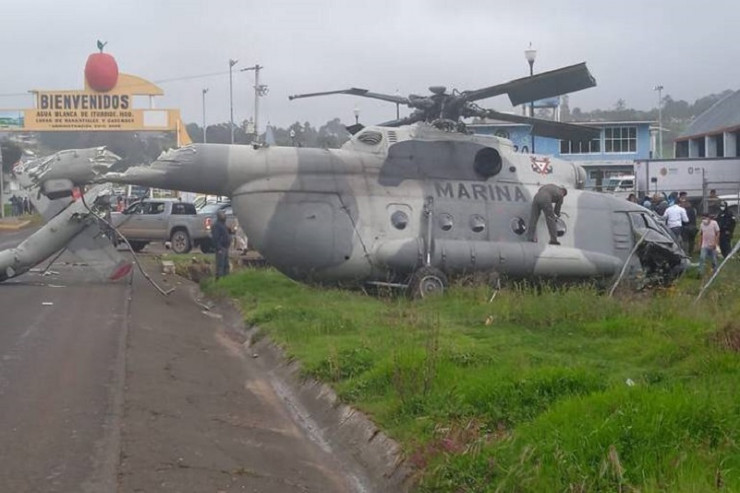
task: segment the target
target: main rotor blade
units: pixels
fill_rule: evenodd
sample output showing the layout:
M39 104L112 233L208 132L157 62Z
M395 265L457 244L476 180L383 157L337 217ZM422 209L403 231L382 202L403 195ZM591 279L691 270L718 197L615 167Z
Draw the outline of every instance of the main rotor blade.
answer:
M401 96L389 95L378 93L371 92L366 89L356 88L351 88L349 89L312 93L293 95L289 96L289 100L311 97L338 94L345 94L369 98L381 100L394 103L403 104L405 105L409 103L409 98Z
M519 79L505 83L473 91L467 91L462 94L466 101L475 101L502 94L507 94L512 104L516 106L520 104L565 94L595 86L596 82L586 66L585 62Z
M539 136L574 141L589 141L600 136L601 129L595 127L545 120L499 112L491 110L482 110L479 116L517 123L527 124L532 126L531 133Z
M352 135L354 135L359 132L365 128L364 125L357 123L359 124L354 124L347 126L345 126L345 129Z
M406 117L398 119L385 122L378 124L378 126L387 127L398 127L404 125L410 125L417 122L424 120L424 111L416 110Z

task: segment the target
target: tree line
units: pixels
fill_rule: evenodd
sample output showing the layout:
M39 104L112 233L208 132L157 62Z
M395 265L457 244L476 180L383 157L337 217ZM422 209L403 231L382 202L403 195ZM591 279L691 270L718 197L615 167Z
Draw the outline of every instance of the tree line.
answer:
M234 127L234 144L249 144L256 140L280 146L312 147L317 148L338 148L350 138L350 134L338 117L317 128L308 123L295 122L286 128L270 126L270 130L261 132L258 138L250 129L251 125L246 121L239 125ZM231 133L230 122L207 126L205 139L209 143L221 143L226 144L231 143ZM186 124L186 129L192 141L196 143L203 143L203 127L195 123Z

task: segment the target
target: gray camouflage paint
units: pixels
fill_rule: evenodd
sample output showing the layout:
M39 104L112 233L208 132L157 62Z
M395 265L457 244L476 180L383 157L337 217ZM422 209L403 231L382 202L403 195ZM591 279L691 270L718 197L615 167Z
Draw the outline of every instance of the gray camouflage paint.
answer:
M45 190L51 188L70 191L72 186L90 182L97 176L106 172L121 158L103 148L91 148L63 151L18 165L13 171L21 186L28 194L34 206L47 223L16 247L0 251L0 282L23 274L65 247L87 262L100 274L101 279L116 280L126 275L131 270L131 263L120 256L113 248L109 240L102 236L96 215L91 213L81 200L74 200L68 196L52 199L43 194ZM85 195L86 203L91 206L99 196L111 193L103 184L89 189Z
M111 181L230 196L237 216L252 245L274 266L294 279L325 282L401 281L427 261L451 275L490 269L514 277L547 277L570 278L607 277L619 272L636 240L630 215L650 214L642 207L608 195L579 190L583 180L583 170L570 163L542 156L516 153L507 139L445 132L425 124L397 128L367 127L338 150L198 144L168 152L148 167L131 168L124 174L108 175ZM561 210L562 247L525 241L524 227L530 211L532 197L544 183L557 183L570 189ZM487 179L474 169L475 154L484 149L496 149L502 158L501 172ZM673 264L680 264L682 253L669 234L657 227L653 238ZM402 230L393 226L391 218L400 211L409 218ZM548 238L543 218L536 227L539 239ZM641 268L637 258L631 264L633 273Z

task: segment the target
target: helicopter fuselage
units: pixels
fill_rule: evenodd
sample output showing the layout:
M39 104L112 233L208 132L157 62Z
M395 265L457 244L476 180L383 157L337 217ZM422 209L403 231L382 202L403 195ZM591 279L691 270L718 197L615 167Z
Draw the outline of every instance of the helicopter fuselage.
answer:
M294 279L325 283L403 282L419 267L432 266L451 276L488 270L516 278L584 278L613 276L621 270L635 243L636 229L652 229L651 237L671 258L670 264L680 263L681 251L665 229L653 222L647 209L608 195L580 190L584 176L581 167L549 157L516 153L508 139L444 132L424 124L398 128L369 127L356 135L341 149L330 150L288 147L253 147L205 144L189 146L164 155L148 169L130 170L126 182L228 196L251 245L272 265ZM546 183L556 183L569 189L558 220L559 247L550 245L544 219L535 225L528 224L533 195ZM536 227L538 242L527 242L525 233L529 227ZM644 268L636 256L629 264L634 272Z

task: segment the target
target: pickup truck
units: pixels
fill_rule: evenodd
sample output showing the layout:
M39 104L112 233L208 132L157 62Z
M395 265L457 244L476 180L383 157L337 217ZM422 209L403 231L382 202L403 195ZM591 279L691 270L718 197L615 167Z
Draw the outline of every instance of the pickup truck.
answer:
M193 246L199 246L201 242L210 241L210 231L206 226L204 218L198 215L193 204L173 199L145 199L132 204L121 213L115 212L111 214L111 221L121 235L125 236L135 251L140 251L150 242L155 241L170 242L172 250L176 253L188 253Z

